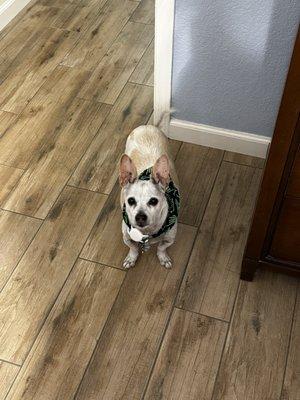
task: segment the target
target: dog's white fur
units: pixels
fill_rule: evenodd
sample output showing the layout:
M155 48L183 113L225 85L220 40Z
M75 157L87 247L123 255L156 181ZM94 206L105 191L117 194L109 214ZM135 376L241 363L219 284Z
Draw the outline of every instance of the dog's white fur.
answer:
M163 225L167 216L168 210L168 205L164 193L164 187L168 182L170 175L178 189L178 180L170 152L167 139L163 132L157 127L149 125L137 127L127 138L125 153L122 157L120 163L121 203L121 207L125 204L128 217L130 222L133 227L137 227L143 234L150 235L156 233ZM171 260L167 253L166 249L173 244L177 230L177 223L168 231L159 237L154 239L150 239L150 245L158 242L157 255L161 264L167 268L171 268L172 264ZM122 230L124 243L129 247L129 252L123 263L124 268L129 268L135 265L137 259L139 254L139 248L138 243L132 241L128 233L126 224L122 220ZM143 181L134 179L148 167L153 167L153 180ZM147 226L141 227L136 224L135 217L140 211L147 215ZM149 200L154 197L158 199L158 204L155 206L149 206ZM131 206L127 203L129 198L133 198L137 201L135 206Z

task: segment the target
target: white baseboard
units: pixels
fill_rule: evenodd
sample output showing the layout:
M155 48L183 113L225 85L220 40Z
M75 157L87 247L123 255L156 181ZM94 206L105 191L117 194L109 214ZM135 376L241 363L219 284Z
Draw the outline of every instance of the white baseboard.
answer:
M176 119L171 119L169 130L169 137L173 139L196 144L230 151L262 158L266 158L267 153L271 138L254 134L224 129L206 125L198 124Z
M31 0L6 0L0 7L0 32L25 6L31 1Z

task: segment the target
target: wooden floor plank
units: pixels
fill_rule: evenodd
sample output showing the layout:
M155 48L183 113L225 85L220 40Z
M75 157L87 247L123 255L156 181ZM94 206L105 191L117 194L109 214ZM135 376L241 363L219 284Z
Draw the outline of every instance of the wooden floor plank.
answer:
M282 384L294 307L297 281L290 277L265 272L257 274L254 282L242 282L238 297L232 322L229 332L212 400L222 400L226 399L247 400L279 399Z
M261 170L241 165L223 162L221 167L196 240L188 267L181 288L177 304L181 308L229 321L239 281L239 273L244 249L249 229L257 191L260 183Z
M87 100L92 99L109 104L114 104L131 74L138 63L153 37L154 33L153 27L146 25L132 22L128 22L122 31L101 61L87 82L82 88L78 96Z
M105 196L72 188L66 188L50 212L46 220L14 271L10 279L0 294L0 358L20 364L23 362L41 326L72 267L105 201Z
M119 184L116 183L106 201L105 205L101 211L89 237L79 257L122 269L123 261L129 249L123 244L123 236L121 230L122 216L120 204L120 191Z
M76 31L81 33L90 27L99 16L99 14L107 0L99 0L95 1L90 1L83 5L76 2L71 3L61 9L56 18L52 23L51 26L63 29Z
M180 222L198 226L201 221L217 174L223 157L223 151L219 150L187 143L183 143L176 158L175 164L180 184L181 200L181 205L179 218Z
M19 180L24 172L23 170L14 168L13 167L0 165L0 206L4 206L3 205L8 196Z
M156 400L160 399L169 400L211 400L214 384L218 369L227 330L227 323L178 309L175 309L167 329L158 358L155 365L144 400Z
M91 103L87 101L79 99L75 99L64 111L64 116L65 122L57 129L52 137L47 136L40 151L35 151L35 156L27 170L13 189L3 207L4 209L13 211L40 218L45 218L56 199L72 173L75 167L99 129L110 108L109 106L98 103Z
M67 7L63 8L51 25L56 28L63 29L70 31L83 32L89 25L94 19L92 18L91 13L94 15L93 9L87 7L83 7L73 4Z
M105 399L128 399L133 400L140 399L158 351L163 331L171 311L174 297L178 288L191 248L195 233L195 227L180 226L177 244L170 248L170 253L174 261L174 267L170 270L166 270L159 265L155 252L145 253L138 262L136 267L128 271L118 296L102 334L81 385L76 399L85 400L94 398Z
M0 290L2 289L25 251L36 233L41 224L42 221L6 211L0 210Z
M0 53L7 61L12 61L27 44L31 40L32 36L37 34L37 32L41 32L46 27L50 27L51 23L57 16L59 12L58 8L41 5L36 2L31 2L23 9L17 15L0 33Z
M1 111L0 112L0 139L4 136L6 132L9 128L15 121L17 117L15 114L7 112Z
M263 168L265 163L265 159L237 153L226 151L225 152L224 157L224 161L226 161L244 165L246 165L258 168Z
M291 340L289 350L288 359L285 376L282 393L280 400L296 400L299 398L300 390L300 332L300 284L298 284L297 299L296 307L293 320L293 324L291 336Z
M141 59L134 71L130 77L129 81L135 83L144 84L152 86L154 85L154 41L152 41L152 42Z
M91 7L95 7L100 3L102 3L102 0L51 0L51 6L58 7L62 9L67 8L73 5L75 5L81 7L87 7L87 6ZM49 0L37 0L39 4L45 5L49 5Z
M170 150L174 160L175 160L178 154L182 144L182 142L177 140L169 139L169 142Z
M78 261L75 266L41 331L19 374L7 399L42 400L59 399L64 400L73 399L75 393L91 355L125 275L125 272L83 261Z
M133 129L142 124L146 123L152 111L153 101L153 92L152 88L146 86L131 84L127 84L121 94L91 145L80 162L73 175L69 183L75 186L91 190L109 194L113 187L117 179L118 170L117 166L119 158L124 151L126 138Z
M68 7L73 4L76 3L71 0L51 0L51 5L55 7L64 8ZM49 4L49 0L37 0L37 3L41 5L45 5L45 6Z
M7 394L18 372L20 367L19 367L15 365L0 361L0 400L5 400Z
M17 56L2 76L3 80L1 87L0 98L0 106L2 110L13 112L19 114L24 108L35 94L67 52L71 48L78 38L78 34L74 32L63 31L51 28L47 28L33 36L30 42Z
M6 164L12 166L27 169L32 159L38 157L42 157L47 151L47 146L51 141L52 138L57 138L57 136L66 123L66 112L71 106L82 85L89 75L89 73L80 70L59 66L52 74L29 104L16 122L7 130L5 135L0 140L0 163ZM71 113L68 117L72 119Z
M81 67L85 69L94 70L100 61L109 49L111 45L129 19L130 16L137 6L137 3L132 1L126 0L120 2L120 0L112 0L107 3L107 7L103 7L103 10L93 24L81 35L79 40L70 52L66 56L62 62L62 64L70 67Z
M154 24L155 12L155 0L141 0L138 7L137 8L133 14L131 18L132 21L138 22L146 24Z

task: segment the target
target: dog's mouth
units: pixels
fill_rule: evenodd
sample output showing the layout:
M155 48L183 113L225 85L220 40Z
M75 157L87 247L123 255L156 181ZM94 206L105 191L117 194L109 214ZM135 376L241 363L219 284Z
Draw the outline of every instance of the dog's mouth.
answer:
M146 228L150 225L146 222L137 222L136 225L136 227L141 228Z

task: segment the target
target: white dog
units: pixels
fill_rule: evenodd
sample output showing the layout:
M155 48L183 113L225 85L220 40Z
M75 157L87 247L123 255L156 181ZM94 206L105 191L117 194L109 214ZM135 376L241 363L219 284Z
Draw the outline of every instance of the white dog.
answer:
M129 248L129 252L123 263L124 268L129 268L135 265L140 248L142 252L148 250L151 244L158 243L157 254L160 263L167 268L171 268L172 262L166 250L174 242L177 230L177 221L179 206L179 201L178 181L173 162L169 152L168 141L165 135L158 127L148 125L139 127L132 131L127 139L125 153L121 158L119 179L121 187L121 205L123 213L122 229L124 242Z

